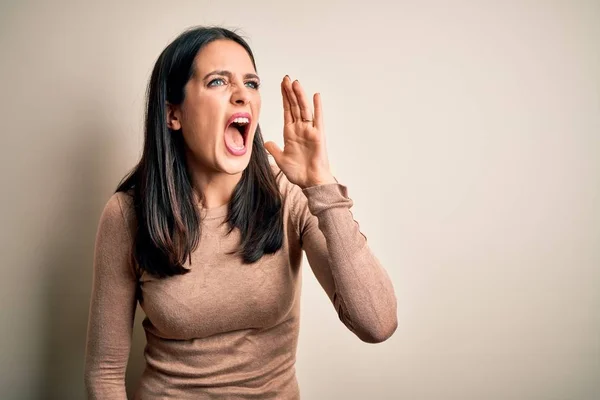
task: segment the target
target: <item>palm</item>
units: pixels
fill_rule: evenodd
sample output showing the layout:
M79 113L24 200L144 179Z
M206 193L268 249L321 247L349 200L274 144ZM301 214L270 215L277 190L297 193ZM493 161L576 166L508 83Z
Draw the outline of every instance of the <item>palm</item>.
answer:
M323 128L320 98L319 94L315 94L314 99L315 113L313 118L303 91L298 81L291 83L287 75L282 82L282 91L284 114L284 147L282 151L272 142L265 143L265 147L273 156L277 164L289 181L302 187L308 186L312 183L327 179L330 175Z

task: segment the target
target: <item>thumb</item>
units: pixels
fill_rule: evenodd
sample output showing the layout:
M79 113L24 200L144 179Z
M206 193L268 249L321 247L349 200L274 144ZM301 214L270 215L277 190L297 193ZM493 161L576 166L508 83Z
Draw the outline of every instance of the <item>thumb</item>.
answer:
M264 144L265 149L269 152L268 153L272 155L276 163L279 165L279 160L281 160L282 156L282 151L273 141L269 141Z

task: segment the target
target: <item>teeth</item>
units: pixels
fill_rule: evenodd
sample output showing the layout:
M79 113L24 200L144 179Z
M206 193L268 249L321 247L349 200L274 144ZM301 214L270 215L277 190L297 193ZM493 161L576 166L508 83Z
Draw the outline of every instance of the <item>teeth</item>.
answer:
M245 117L238 117L233 120L232 123L244 124L248 124L249 123L249 119Z

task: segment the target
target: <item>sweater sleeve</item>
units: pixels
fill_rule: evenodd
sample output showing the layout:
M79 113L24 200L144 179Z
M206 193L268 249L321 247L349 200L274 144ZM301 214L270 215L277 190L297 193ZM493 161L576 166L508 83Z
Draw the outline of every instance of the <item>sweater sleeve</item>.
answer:
M326 292L337 312L340 320L363 341L370 343L379 343L390 337L397 329L397 301L392 283L387 273L369 247L366 236L362 233L350 210L354 202L348 197L347 187L338 182L314 186L302 189L294 184L292 213L296 216L297 229L310 266L320 284Z
M136 305L136 294L137 280L132 264L132 240L119 198L122 194L117 192L108 201L101 215L96 236L94 252L92 290L87 331L84 380L88 399L109 399L113 400L126 399L125 376L131 343L131 338Z

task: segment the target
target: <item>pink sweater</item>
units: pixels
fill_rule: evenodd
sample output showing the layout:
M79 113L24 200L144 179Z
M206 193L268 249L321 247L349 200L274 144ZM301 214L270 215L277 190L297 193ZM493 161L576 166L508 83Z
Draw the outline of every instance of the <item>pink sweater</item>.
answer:
M281 174L278 181L284 202L284 244L277 253L266 255L255 264L243 265L239 256L225 254L238 246L240 236L237 229L225 237L227 227L219 224L226 218L227 205L207 210L198 204L203 216L200 244L193 254L190 273L161 280L145 272L138 274L131 261L132 241L136 226L131 196L121 192L114 194L108 201L100 217L95 246L93 280L86 351L85 380L88 397L92 399L126 400L125 373L130 349L137 290L143 295L140 304L146 315L143 324L147 341L145 352L146 367L136 389L135 399L300 399L300 394L295 371L295 365L299 328L302 251L305 251L310 267L330 299L342 322L363 341L371 343L381 342L390 337L397 327L397 305L393 287L388 275L372 252L351 213L352 200L348 197L347 187L339 183L326 184L303 189L291 183Z

